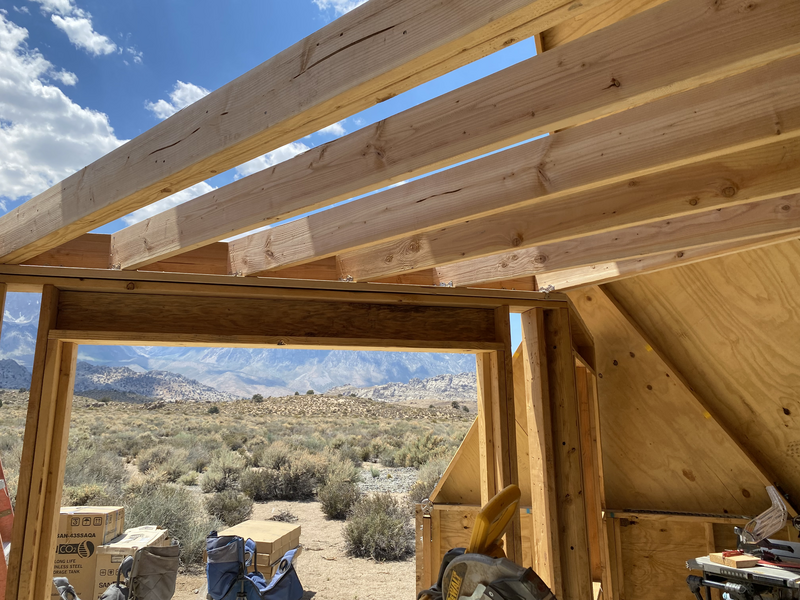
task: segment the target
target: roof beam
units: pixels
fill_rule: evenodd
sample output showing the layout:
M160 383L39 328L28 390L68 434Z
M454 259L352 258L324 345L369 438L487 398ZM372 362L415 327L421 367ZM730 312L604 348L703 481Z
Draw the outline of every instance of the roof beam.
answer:
M509 258L531 248L541 267L550 267L551 257L544 251L534 249L544 244L566 241L652 222L775 197L800 191L800 137L750 149L661 172L627 180L597 189L473 220L339 255L340 267L344 277L365 280L486 257L485 264L503 265L509 262Z
M625 278L683 266L711 259L798 239L798 233L770 235L752 240L728 242L719 244L619 261L615 261L538 274L536 277L539 288L552 289L561 291L620 280Z
M581 12L600 0L497 0L490 2L455 0L446 3L423 0L372 0L333 22L27 202L0 219L0 262L20 263L70 239L317 130L536 33L565 19L573 8Z
M312 210L551 131L597 119L667 95L687 90L800 53L800 7L795 0L773 0L746 11L726 2L713 10L694 0L671 0L665 4L639 14L354 133L127 228L114 236L112 264L124 269L134 269L168 256ZM624 52L617 51L618 40L626 40Z
M800 136L800 57L794 57L577 127L360 199L231 241L231 272L243 275L259 274L270 269L284 268L477 218L555 198L731 152L774 142L777 134L785 138Z
M440 280L460 287L470 285L471 281L490 281L496 277L508 278L537 275L541 273L672 252L684 252L688 249L778 235L795 236L800 232L800 193L790 196L730 207L587 237L545 245L537 248L527 248L513 253L458 263L437 269ZM540 285L546 278L539 277Z

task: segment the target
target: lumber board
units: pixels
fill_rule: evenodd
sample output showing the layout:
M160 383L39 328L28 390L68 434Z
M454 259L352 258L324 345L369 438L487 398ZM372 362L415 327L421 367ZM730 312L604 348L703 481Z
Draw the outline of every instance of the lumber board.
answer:
M674 0L418 106L187 203L119 232L114 236L112 265L133 270L148 262L294 216L557 129L594 120L662 97L695 88L800 53L797 30L800 25L800 8L791 0L776 0L745 11L726 3L711 11L694 0ZM626 39L625 53L614 52L615 40Z
M591 285L597 285L639 275L682 266L745 251L782 243L797 239L798 235L794 233L764 236L753 240L731 242L691 249L652 255L634 259L608 262L594 265L544 273L537 275L541 287L546 289L565 290L575 289Z
M607 507L633 509L743 515L757 515L768 503L761 474L743 455L739 447L661 357L599 288L570 292L571 298L595 336L603 452L603 469Z
M793 241L613 283L608 288L619 303L708 405L710 411L725 423L731 435L745 443L758 462L778 477L780 486L793 501L800 497L797 475L798 399L798 341L796 319L798 312L800 242ZM765 497L760 506L769 504Z
M231 271L247 275L284 267L358 249L513 209L622 181L621 188L634 178L776 141L776 135L786 140L800 134L800 58L791 58L677 95L662 99L474 161L463 165L233 241L231 245ZM404 245L415 241L404 239Z
M602 516L602 507L600 491L600 479L598 469L598 458L600 454L600 448L597 442L591 413L593 377L585 367L576 367L575 372L578 406L578 420L580 436L581 465L583 472L583 495L586 508L586 517L589 555L592 581L597 582L602 581L605 568L605 553L601 542Z
M479 277L483 280L489 278L488 273L502 271L505 277L544 272L549 269L560 270L671 252L677 252L704 247L778 236L787 237L796 236L800 227L800 193L778 198L718 209L694 215L684 216L594 235L524 249L498 256L485 257L441 268L451 279L460 280L454 273L458 268L460 277Z
M4 315L5 313L4 311L7 293L7 285L4 283L0 283L0 315ZM2 335L2 325L4 319L0 318L0 338Z
M265 336L286 337L289 344L292 337L334 339L357 341L379 338L389 341L462 343L469 347L469 342L498 342L492 309L426 306L412 306L305 300L256 299L152 295L135 295L62 291L59 300L59 313L55 329L128 334L153 334L168 342L171 336L211 335L216 336Z
M570 6L583 11L581 4L562 0L500 0L488 3L465 0L443 3L420 0L374 0L350 12L103 157L0 218L0 261L17 264L54 246L311 133L553 25L568 16Z
M737 214L737 206L800 191L800 139L792 139L738 152L562 198L512 210L340 255L339 260L342 272L358 280L392 275L407 270L437 267L439 279L463 286L475 281L488 281L494 278L506 279L564 267L556 265L562 253L568 255L571 262L590 255L594 243L614 245L626 249L627 236L635 243L643 244L637 239L652 233L646 228L673 229L691 221L692 215L715 214L717 209L724 208L724 214ZM585 236L595 236L596 242L576 241ZM479 262L471 260L498 255Z
M39 490L46 489L45 472L47 456L46 449L48 430L53 424L54 402L46 394L46 380L49 331L55 323L59 291L52 286L48 285L43 288L32 375L20 466L11 543L14 550L10 553L6 588L7 597L25 600L32 597L34 570L36 565L38 549L36 543L41 530L41 509L43 497Z

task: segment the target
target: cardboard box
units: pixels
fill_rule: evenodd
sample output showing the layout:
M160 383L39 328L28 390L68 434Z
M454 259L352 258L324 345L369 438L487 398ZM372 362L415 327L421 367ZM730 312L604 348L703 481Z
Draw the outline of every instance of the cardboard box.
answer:
M91 596L87 595L86 600L93 600L97 598L112 584L116 582L118 569L125 557L133 555L136 550L140 548L153 546L158 547L169 546L171 542L166 529L160 529L155 526L144 526L126 530L124 534L115 538L110 542L99 547L96 552L96 566L94 574L94 590Z
M300 542L301 526L292 524L272 521L248 520L217 533L221 536L234 535L247 539L251 539L256 543L257 553L262 554L268 554L273 562L279 560L285 552L298 546ZM259 557L259 566L261 562Z
M93 590L98 548L121 534L124 529L124 507L84 507L62 507L60 513L53 577L66 577L74 588L79 597L90 599ZM53 600L61 598L53 585L50 592Z

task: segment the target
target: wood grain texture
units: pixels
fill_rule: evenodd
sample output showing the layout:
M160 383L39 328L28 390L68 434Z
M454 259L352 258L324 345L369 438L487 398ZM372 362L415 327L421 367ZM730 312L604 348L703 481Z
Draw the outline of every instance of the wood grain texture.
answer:
M591 253L585 247L600 244L620 246L648 235L647 227L663 229L691 222L690 216L707 214L720 208L732 209L742 204L800 192L800 139L792 139L715 158L562 198L508 211L352 252L338 257L342 271L357 280L391 275L408 270L436 267L440 280L453 281L455 285L467 285L471 282L528 275L554 268L560 254L582 257ZM469 259L498 255L477 263ZM597 236L595 241L577 239L584 236ZM734 209L724 214L739 214Z
M181 296L129 295L75 292L61 292L57 329L96 332L157 334L168 341L169 335L278 336L314 338L371 339L459 342L482 341L496 342L494 311L485 309L408 306L317 301L263 300Z
M595 336L597 361L606 502L607 506L655 510L754 515L759 513L768 502L762 481L755 469L742 458L738 448L696 400L692 394L600 290L588 289L569 293L571 298Z
M161 258L315 209L545 133L585 122L752 69L800 53L797 31L800 26L800 8L791 0L774 0L745 11L724 3L709 11L705 1L674 0L413 108L384 121L314 149L299 157L174 208L114 235L112 264L130 270ZM625 53L612 51L618 39L626 39Z
M495 154L397 187L236 240L231 245L232 271L248 275L328 256L482 217L622 181L621 189L638 177L768 143L800 135L800 59L792 58L638 107Z
M800 379L798 323L800 290L800 242L793 241L688 266L609 284L609 288L619 302L682 374L691 386L759 460L775 474L782 488L794 499L800 498L799 480L800 454L797 448L800 429L797 418L800 413Z
M682 250L621 261L615 261L539 274L537 279L541 288L551 288L557 290L567 290L605 283L639 275L682 266L728 255L781 243L797 239L798 235L793 233L773 235L742 241L741 240L686 250Z
M519 250L497 256L490 256L439 268L441 275L468 285L463 279L477 276L482 280L490 278L492 273L501 273L505 277L539 274L548 270L559 270L674 252L684 252L691 249L735 243L744 244L751 240L762 240L766 237L795 237L800 227L800 193L774 199L717 209L699 214L684 216L594 235Z
M535 33L567 17L572 3L561 0L501 0L489 3L466 0L447 2L374 0L345 15L93 163L0 219L0 256L4 262L20 262L101 225L297 139Z

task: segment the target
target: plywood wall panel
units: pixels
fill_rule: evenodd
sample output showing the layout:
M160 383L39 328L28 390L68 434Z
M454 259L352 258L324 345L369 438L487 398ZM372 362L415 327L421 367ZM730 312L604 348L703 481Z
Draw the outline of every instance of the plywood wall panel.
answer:
M758 460L776 474L780 484L793 500L800 500L800 242L793 241L608 284L608 289L679 371L715 414L742 442Z

